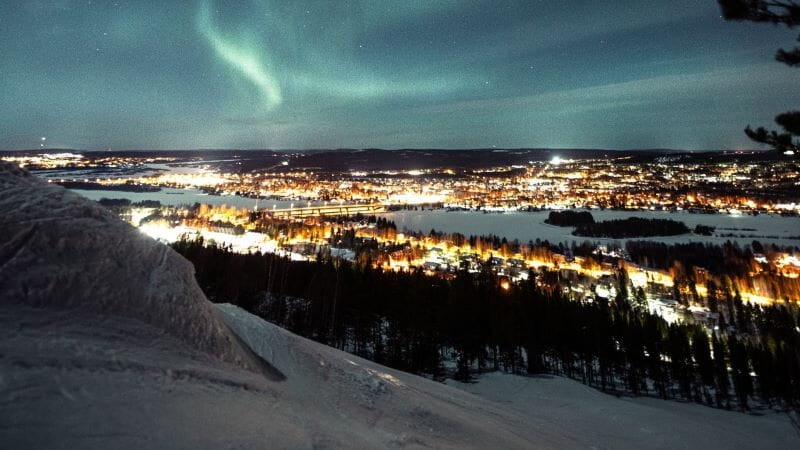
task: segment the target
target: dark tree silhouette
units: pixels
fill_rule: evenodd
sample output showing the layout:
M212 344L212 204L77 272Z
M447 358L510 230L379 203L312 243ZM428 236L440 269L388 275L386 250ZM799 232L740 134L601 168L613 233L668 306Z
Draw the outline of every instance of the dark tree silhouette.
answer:
M723 16L726 20L771 23L775 25L783 25L791 29L800 25L800 4L792 0L718 0ZM791 111L777 115L775 122L783 128L784 132L771 131L761 126L754 130L748 125L744 132L754 141L768 145L778 151L800 151L800 111ZM779 49L776 55L776 60L793 67L800 66L800 46L792 49Z
M501 289L498 276L487 268L473 275L465 271L450 277L430 277L420 270L408 273L381 270L368 263L358 264L319 257L316 261L294 261L272 254L240 254L200 239L175 242L172 247L193 263L198 283L211 301L232 303L303 336L401 370L426 375L438 380L449 377L468 381L473 375L489 370L535 374L543 373L567 376L603 390L682 399L729 408L747 409L749 404L798 409L800 397L800 309L793 303L756 307L743 304L738 292L730 292L730 278L712 286L722 300L719 307L736 326L729 328L721 317L719 327L709 336L709 329L693 323L669 323L620 297L615 299L594 298L589 302L571 300L561 295L557 271L541 273L538 277ZM734 253L717 246L694 248L693 253L728 260L736 260ZM682 251L662 246L630 246L640 254L649 248L651 260L660 260L658 253L680 256ZM627 275L621 269L616 281L629 290Z

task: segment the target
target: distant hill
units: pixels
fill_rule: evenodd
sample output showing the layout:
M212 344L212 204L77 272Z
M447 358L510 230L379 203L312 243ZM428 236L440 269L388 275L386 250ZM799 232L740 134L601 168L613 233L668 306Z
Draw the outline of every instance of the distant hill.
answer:
M137 157L167 156L185 160L200 158L229 172L246 172L271 167L283 160L290 159L291 165L279 170L312 170L326 172L390 170L420 170L440 168L469 169L503 166L524 166L532 162L549 161L557 157L562 160L577 159L605 159L624 158L625 162L673 161L677 162L728 161L788 158L783 155L762 151L750 151L736 152L715 150L690 152L685 150L657 149L610 150L598 149L551 149L547 148L517 149L390 149L364 149L251 150L221 149L197 150L145 150L101 151L47 150L52 153L69 152L81 153L87 157L106 157L110 155ZM38 154L43 150L27 150L23 151L0 152L0 156L11 155Z

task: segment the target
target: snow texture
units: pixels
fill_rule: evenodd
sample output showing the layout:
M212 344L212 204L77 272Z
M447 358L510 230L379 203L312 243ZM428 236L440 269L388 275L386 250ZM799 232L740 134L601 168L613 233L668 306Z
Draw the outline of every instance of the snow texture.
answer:
M231 305L210 305L193 281L191 266L179 256L135 232L100 209L61 188L47 186L14 169L5 168L0 175L0 237L0 364L0 448L193 448L759 448L800 448L800 440L787 415L771 414L758 417L687 404L649 399L619 399L562 378L533 378L496 374L484 375L477 384L440 383L387 368L297 336ZM250 369L262 359L268 373Z
M0 301L41 307L71 309L134 318L153 325L222 360L255 370L271 371L248 351L216 316L212 304L206 300L195 280L193 265L168 247L159 244L122 221L101 206L59 186L50 184L10 164L0 162L0 286Z

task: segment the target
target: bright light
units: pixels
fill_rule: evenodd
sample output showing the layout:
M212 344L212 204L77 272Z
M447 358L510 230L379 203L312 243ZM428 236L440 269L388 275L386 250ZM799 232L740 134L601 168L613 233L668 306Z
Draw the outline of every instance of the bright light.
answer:
M418 194L407 193L403 194L396 194L389 197L390 203L403 204L412 204L435 203L441 203L446 199L446 195L436 194Z
M562 162L563 161L560 156L554 156L551 160L551 164L556 165L560 165Z

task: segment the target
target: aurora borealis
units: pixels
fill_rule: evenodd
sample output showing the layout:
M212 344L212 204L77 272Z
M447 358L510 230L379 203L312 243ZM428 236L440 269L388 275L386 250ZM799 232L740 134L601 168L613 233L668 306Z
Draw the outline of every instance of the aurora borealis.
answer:
M788 30L770 26L724 22L714 0L501 1L497 0L319 1L231 0L165 1L31 0L0 3L0 149L38 148L44 136L48 146L85 149L420 147L450 148L507 147L660 148L754 148L741 131L746 124L769 125L776 113L800 106L800 73L773 61L774 51L796 37Z

